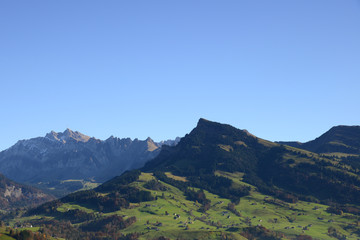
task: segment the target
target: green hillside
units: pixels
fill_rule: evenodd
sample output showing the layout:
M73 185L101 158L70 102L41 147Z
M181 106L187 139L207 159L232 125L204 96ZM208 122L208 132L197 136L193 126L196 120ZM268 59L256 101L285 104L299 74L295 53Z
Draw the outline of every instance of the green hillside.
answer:
M255 236L261 239L291 239L303 235L310 236L314 239L329 239L336 236L341 238L345 235L349 239L356 239L360 237L359 217L353 214L341 212L337 214L329 212L329 206L321 204L302 201L294 203L289 203L261 193L255 187L243 182L241 177L243 173L232 173L217 171L217 175L231 179L234 188L241 187L250 187L249 195L240 198L239 204L235 204L230 200L206 191L202 191L197 188L188 187L184 190L181 186L185 182L169 178L164 180L175 184L169 184L156 178L153 173L135 172L129 173L127 177L121 180L125 182L131 177L136 180L117 187L120 188L131 188L148 193L148 201L139 201L135 198L126 206L104 201L104 199L112 193L100 191L95 191L96 205L88 191L59 201L46 204L30 212L31 217L25 217L16 219L17 224L28 222L34 225L39 225L43 226L42 232L48 232L69 239L85 238L98 239L102 232L115 238L132 234L137 239L155 239L162 236L172 239L250 239ZM103 221L117 215L119 221ZM56 220L61 220L65 222L59 224ZM66 227L71 232L66 234ZM108 210L99 211L101 207ZM115 208L110 210L109 205ZM69 220L72 224L68 225Z

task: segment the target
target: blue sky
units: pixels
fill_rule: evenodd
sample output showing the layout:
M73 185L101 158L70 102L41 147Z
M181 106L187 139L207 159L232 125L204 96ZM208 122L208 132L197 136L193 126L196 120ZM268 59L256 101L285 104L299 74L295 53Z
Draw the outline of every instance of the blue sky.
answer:
M194 128L200 117L233 125L241 129L246 129L260 137L271 140L294 140L305 141L315 138L335 125L359 125L360 113L360 2L355 0L257 0L215 1L211 0L151 1L106 1L78 0L50 1L46 0L20 1L0 1L0 119L0 150L10 147L18 140L45 135L52 130L61 131L70 128L104 140L111 135L143 139L149 136L158 141L183 136Z

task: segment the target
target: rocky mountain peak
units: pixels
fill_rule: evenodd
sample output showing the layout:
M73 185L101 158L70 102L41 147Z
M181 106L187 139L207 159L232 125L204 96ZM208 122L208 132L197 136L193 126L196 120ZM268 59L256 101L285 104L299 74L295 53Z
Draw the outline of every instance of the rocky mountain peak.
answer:
M148 150L149 151L151 152L156 150L157 148L158 150L158 147L156 143L149 137L144 141L146 141Z
M85 142L89 141L90 137L81 133L77 131L72 131L72 130L68 128L63 132L56 132L52 131L44 136L47 138L58 141L64 143L65 143L68 141L74 140L78 142Z
M206 119L202 118L201 117L198 121L197 126L208 125L206 124L211 124L212 122Z

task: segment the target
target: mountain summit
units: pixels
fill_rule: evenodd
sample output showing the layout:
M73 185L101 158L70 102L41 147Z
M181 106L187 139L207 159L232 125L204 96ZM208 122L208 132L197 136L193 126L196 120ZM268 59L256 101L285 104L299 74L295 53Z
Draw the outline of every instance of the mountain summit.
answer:
M64 142L72 140L80 142L85 142L89 141L90 137L81 133L77 131L75 131L75 132L68 128L63 132L64 133L58 132L59 133L52 131L44 136L47 138L61 142L66 143Z
M214 122L201 118L198 122L196 127L179 142L179 144L172 148L164 148L158 157L146 164L145 169L168 169L176 172L180 174L205 172L212 173L217 170L234 171L245 171L246 168L251 168L257 160L257 155L266 147L262 144L266 140L260 140L256 137L245 130L241 130L226 124Z

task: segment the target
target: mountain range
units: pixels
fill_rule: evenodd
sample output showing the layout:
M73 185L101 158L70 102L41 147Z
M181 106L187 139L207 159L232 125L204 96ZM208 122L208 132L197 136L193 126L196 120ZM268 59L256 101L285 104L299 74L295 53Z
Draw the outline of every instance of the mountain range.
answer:
M359 156L356 151L360 137L357 131L358 126L345 127L341 126L333 128L313 142L314 152L308 150L309 144L297 143L296 148L293 142L273 142L262 139L244 130L238 129L229 125L200 119L195 128L174 146L163 146L159 154L138 170L128 171L107 181L94 189L76 192L28 211L24 216L12 221L27 221L36 226L43 226L42 231L58 237L69 239L105 239L109 237L113 239L350 239L360 239L360 193ZM338 148L339 144L347 145L345 148Z
M97 183L103 182L128 170L142 167L145 163L159 154L162 145L174 145L181 139L169 140L157 143L150 138L143 140L125 138L121 139L112 136L104 141L85 135L79 132L67 129L63 132L50 132L44 137L40 137L19 141L13 146L1 152L0 153L0 172L9 178L18 182L32 185L40 188L58 196L84 188L90 188L96 186Z

